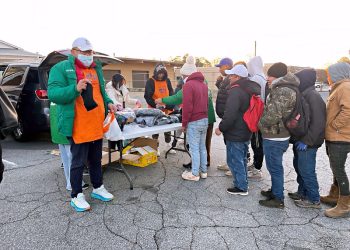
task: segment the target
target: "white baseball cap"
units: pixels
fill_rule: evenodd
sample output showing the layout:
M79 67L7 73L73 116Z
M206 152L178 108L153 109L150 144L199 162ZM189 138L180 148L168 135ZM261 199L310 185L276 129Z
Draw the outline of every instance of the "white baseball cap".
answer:
M83 37L78 37L80 38L75 39L72 45L72 48L77 48L82 51L84 51L93 50L92 45L89 40Z
M246 67L243 65L239 64L235 66L230 70L225 70L225 73L228 75L237 75L241 77L248 77L248 71Z

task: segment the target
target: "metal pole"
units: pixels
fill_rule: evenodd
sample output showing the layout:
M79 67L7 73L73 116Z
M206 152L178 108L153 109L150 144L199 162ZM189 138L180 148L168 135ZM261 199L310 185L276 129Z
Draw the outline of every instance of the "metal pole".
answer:
M257 43L255 40L254 42L254 56L256 56L257 47Z

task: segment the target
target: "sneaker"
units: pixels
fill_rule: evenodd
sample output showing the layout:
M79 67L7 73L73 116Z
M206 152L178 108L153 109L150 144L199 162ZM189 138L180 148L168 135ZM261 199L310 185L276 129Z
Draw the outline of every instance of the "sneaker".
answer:
M110 201L115 197L105 189L104 185L100 185L102 186L96 189L93 189L92 194L91 192L91 197L97 199L101 200L102 201Z
M172 149L167 153L172 154L176 154L176 150ZM168 143L169 148L171 148L172 147L171 143Z
M248 178L249 178L253 179L258 180L262 178L262 175L261 170L255 169L255 167L252 171L248 171Z
M291 199L296 200L301 200L302 198L302 196L297 192L289 192L288 195Z
M219 170L226 171L230 170L227 164L220 164L222 165L218 165L217 168Z
M247 169L248 173L249 171L253 171L255 168L254 164L252 163L248 163L247 165Z
M225 172L225 175L228 176L232 176L232 172L229 170Z
M262 206L263 206L271 208L278 208L283 209L284 207L284 202L276 198L269 198L265 200L259 200L259 204Z
M202 179L206 179L207 177L207 173L204 173L200 172L200 178Z
M182 177L184 180L195 181L199 181L200 177L198 176L193 175L192 172L186 171L184 171L182 175Z
M261 190L261 195L268 198L273 198L273 195L271 189L267 189L269 190Z
M85 190L89 188L89 184L86 183L82 185L82 190Z
M231 194L244 196L248 195L248 191L244 191L239 189L240 188L234 187L233 188L229 188L227 189L227 193Z
M320 209L321 207L320 202L315 202L315 203L310 201L306 199L299 199L301 200L296 200L294 201L296 206L304 208L311 208Z
M191 162L187 164L183 164L183 167L189 169L191 169Z
M79 193L77 196L77 197L71 199L70 205L78 212L82 212L90 210L91 208L89 204L89 203L86 202L85 197L83 193Z

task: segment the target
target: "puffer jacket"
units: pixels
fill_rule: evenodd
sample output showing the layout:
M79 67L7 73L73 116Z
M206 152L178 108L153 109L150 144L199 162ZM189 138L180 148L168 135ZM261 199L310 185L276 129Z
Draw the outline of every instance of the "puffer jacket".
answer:
M326 129L325 133L326 141L337 142L343 142L350 143L350 65L346 63L336 63L338 64L331 65L328 70L331 79L334 84L332 84L330 94L327 100L327 114Z
M290 137L290 132L284 127L283 119L287 118L290 115L294 108L296 103L296 93L294 90L282 85L288 84L293 85L297 87L299 86L299 79L294 75L288 72L285 76L277 79L272 83L271 90L269 94L266 99L266 103L262 117L260 120L259 125L263 138L285 138Z
M229 76L226 76L222 82L220 83L218 92L217 94L216 105L215 109L217 114L219 118L223 118L223 117L225 110L226 102L229 94L230 86L230 81Z
M225 140L229 141L240 142L245 142L250 140L252 134L249 129L243 118L244 113L246 112L249 106L250 100L250 94L254 94L259 95L261 90L259 85L255 82L252 81L247 78L242 78L232 84L235 85L236 83L240 87L230 87L225 109L224 114L222 120L219 125L219 130L223 133Z

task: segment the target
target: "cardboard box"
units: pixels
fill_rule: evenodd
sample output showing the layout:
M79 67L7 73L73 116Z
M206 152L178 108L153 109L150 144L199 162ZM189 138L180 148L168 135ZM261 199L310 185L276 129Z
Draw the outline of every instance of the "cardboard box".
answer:
M102 160L101 164L102 166L106 166L109 162L108 155L108 150L103 149L102 154ZM115 151L111 153L111 163L114 162L119 161L120 157L120 155L119 151Z
M139 167L145 167L158 161L157 156L157 140L152 139L148 138L138 138L135 140L128 146L123 150L123 163L126 164Z

